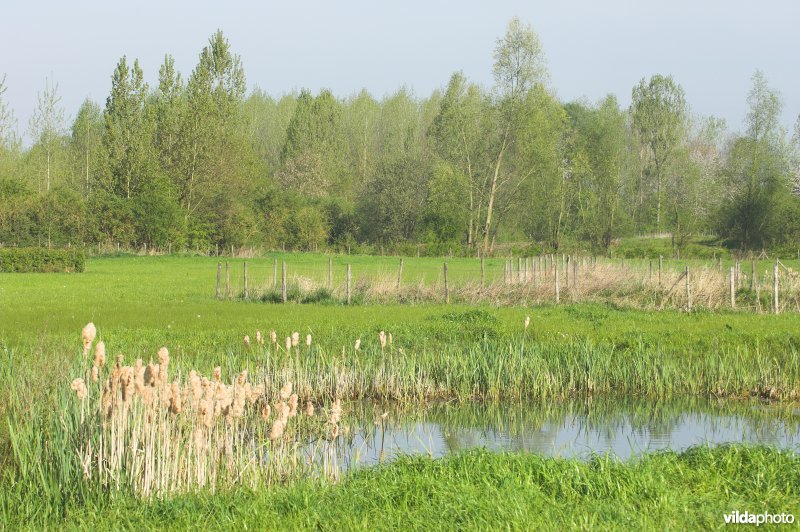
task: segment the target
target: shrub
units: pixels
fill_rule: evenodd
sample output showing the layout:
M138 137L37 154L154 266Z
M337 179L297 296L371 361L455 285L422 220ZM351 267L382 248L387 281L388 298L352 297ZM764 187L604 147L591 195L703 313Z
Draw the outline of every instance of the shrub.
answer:
M85 268L85 260L83 251L78 249L17 248L0 249L0 272L10 273L15 272L21 273L34 272L46 273L51 272L83 272Z

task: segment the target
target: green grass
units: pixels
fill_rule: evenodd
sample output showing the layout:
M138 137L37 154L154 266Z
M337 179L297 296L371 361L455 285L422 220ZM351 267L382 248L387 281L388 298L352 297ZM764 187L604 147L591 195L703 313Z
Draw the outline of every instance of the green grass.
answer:
M294 331L314 336L313 352L297 368L290 358L271 354L270 364L288 367L298 379L323 390L334 365L350 374L348 396L370 398L400 397L412 403L433 397L468 398L562 398L578 394L653 397L766 394L774 387L784 401L800 390L800 317L796 314L760 315L732 312L642 312L601 304L543 305L532 308L430 304L343 306L320 295L317 304L276 304L213 299L217 259L198 257L120 257L89 259L83 274L0 274L0 378L6 385L0 394L0 494L4 521L13 524L144 528L206 522L218 529L240 523L252 526L346 528L373 525L375 512L387 511L386 527L409 521L409 526L486 528L508 523L511 528L539 524L545 527L666 528L721 527L723 510L777 511L797 499L797 460L791 455L763 448L734 448L681 455L660 454L627 466L600 459L589 464L516 455L493 457L480 453L439 462L411 459L378 471L364 471L333 487L307 483L261 491L186 496L150 505L122 496L106 499L73 486L54 486L41 481L17 484L20 462L10 447L7 416L23 427L32 463L49 459L47 448L76 363L82 325L94 320L107 346L110 359L123 352L129 364L138 356L148 361L162 344L170 347L174 371L195 367L207 375L216 364L232 371L265 363L266 352L243 349L242 336L276 329L281 339ZM390 272L397 258L354 257L336 259L340 270L346 259L367 272ZM324 280L328 264L322 255L289 256L290 267L313 269ZM403 275L420 276L441 265L441 259L406 259ZM479 263L474 259L452 259L451 274L467 278ZM395 350L385 359L376 341L379 330L393 333ZM271 258L250 267L251 279L272 279ZM359 354L352 352L353 341L360 336L364 346ZM523 319L530 314L532 326L523 334ZM502 275L502 260L491 266Z
M723 529L723 514L738 511L800 514L800 460L796 454L764 447L728 446L711 449L700 447L678 454L664 451L625 464L601 455L587 462L544 458L529 454L493 454L476 451L435 461L425 458L404 458L388 466L360 471L338 484L307 482L255 491L241 490L212 495L199 493L146 504L130 497L101 497L76 506L68 501L54 512L41 513L36 500L18 501L5 494L2 499L2 517L5 524L36 529L48 526L71 529L188 529L200 526L206 529L374 529L485 530L502 528L555 530L572 529L631 530L668 529Z

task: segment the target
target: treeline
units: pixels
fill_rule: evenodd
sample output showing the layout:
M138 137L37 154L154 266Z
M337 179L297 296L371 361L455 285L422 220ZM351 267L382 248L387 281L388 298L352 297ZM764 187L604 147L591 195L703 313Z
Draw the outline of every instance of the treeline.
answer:
M744 134L729 134L722 120L693 116L680 85L670 76L654 75L633 87L631 107L624 109L612 94L597 102L560 102L550 86L541 43L531 28L514 18L495 47L494 86L485 88L455 72L446 86L423 98L403 89L380 100L365 91L343 99L326 90L272 97L257 89L248 95L243 66L220 31L211 37L193 71L185 78L167 55L159 71L157 86L148 86L138 62L123 57L113 70L111 89L103 108L87 99L68 128L55 84L47 82L28 128L34 145L24 150L16 134L15 120L0 86L0 241L6 245L64 245L77 242L182 248L258 246L303 250L329 248L425 245L428 250L490 251L502 242L524 242L549 250L579 247L602 252L621 236L670 233L676 254L697 234L713 234L737 249L759 249L790 244L800 239L800 201L797 196L798 140L780 127L781 99L760 73L754 74Z

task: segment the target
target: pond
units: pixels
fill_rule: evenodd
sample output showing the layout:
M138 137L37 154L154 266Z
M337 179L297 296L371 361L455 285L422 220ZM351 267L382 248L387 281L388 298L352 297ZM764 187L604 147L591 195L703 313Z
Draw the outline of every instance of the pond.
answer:
M524 451L548 456L587 459L594 454L610 454L623 460L644 453L668 449L681 451L693 446L744 442L774 445L784 449L800 450L800 407L748 401L684 400L656 401L606 398L574 400L565 402L512 404L456 403L433 403L424 408L404 406L399 404L352 403L347 405L345 418L348 426L337 441L335 459L342 470L379 464L404 454L424 454L435 458L478 447L496 451Z

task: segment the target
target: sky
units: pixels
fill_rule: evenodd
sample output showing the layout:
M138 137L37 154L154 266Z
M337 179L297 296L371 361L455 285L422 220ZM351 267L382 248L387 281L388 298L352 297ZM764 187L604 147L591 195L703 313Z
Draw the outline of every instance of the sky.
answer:
M109 91L113 68L122 55L138 58L152 87L165 54L172 54L185 78L195 66L199 53L213 32L221 28L242 60L250 89L257 87L276 96L294 90L327 88L344 98L365 88L379 98L405 86L421 97L445 86L451 74L460 69L471 80L491 87L494 45L514 15L531 25L542 41L550 72L551 86L562 101L584 98L594 102L611 92L627 107L632 88L640 79L656 74L671 74L683 87L694 114L725 118L731 131L743 130L747 95L755 69L762 69L771 87L779 91L784 101L783 125L790 131L800 112L800 30L800 3L795 0L677 0L451 1L293 1L274 2L138 0L134 2L74 1L17 2L4 6L0 20L0 78L6 74L6 100L15 111L20 133L24 134L47 77L55 81L69 121L87 96L102 105Z

